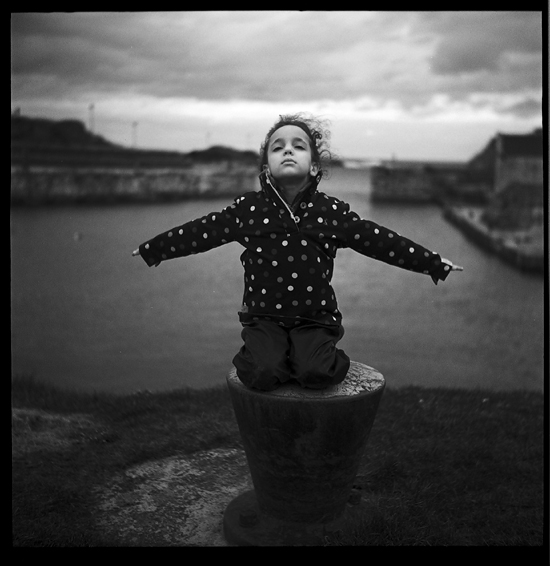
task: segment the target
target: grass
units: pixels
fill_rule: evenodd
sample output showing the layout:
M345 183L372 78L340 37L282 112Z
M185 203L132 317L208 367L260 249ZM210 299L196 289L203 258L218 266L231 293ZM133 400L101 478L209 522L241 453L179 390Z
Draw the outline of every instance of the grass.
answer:
M408 387L396 390L386 388L356 481L376 511L352 531L325 539L328 546L543 546L547 540L544 529L543 394L534 392L495 392ZM158 393L143 392L125 396L79 393L55 388L22 375L12 380L12 542L16 547L68 546L119 546L119 540L109 540L95 528L92 501L93 487L106 483L116 473L142 462L214 448L242 448L227 389L221 386L205 390L184 389Z

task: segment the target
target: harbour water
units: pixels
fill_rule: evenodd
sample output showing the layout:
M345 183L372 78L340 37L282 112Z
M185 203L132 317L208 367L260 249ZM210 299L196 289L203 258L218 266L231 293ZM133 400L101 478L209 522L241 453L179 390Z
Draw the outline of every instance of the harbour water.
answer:
M242 299L243 277L239 256L243 249L235 242L199 255L166 262L155 268L148 268L141 258L130 255L139 244L158 233L230 204L230 198L159 204L17 208L11 209L11 325L12 375L27 374L62 387L120 393L142 390L168 390L185 386L197 388L224 383L233 356L242 344L237 314ZM511 390L543 390L543 328L544 298L542 277L521 272L471 243L457 228L445 220L437 205L400 205L369 202L369 171L335 169L331 179L322 182L319 188L348 202L357 214L391 228L464 267L464 272L451 273L446 281L435 286L429 277L392 267L349 250L338 251L333 282L344 319L345 335L339 344L351 358L376 368L384 375L388 387L417 386Z

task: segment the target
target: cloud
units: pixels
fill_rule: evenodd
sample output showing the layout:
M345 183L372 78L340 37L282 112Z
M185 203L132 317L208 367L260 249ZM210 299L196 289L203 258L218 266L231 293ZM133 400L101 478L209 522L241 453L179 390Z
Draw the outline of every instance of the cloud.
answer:
M283 112L305 109L349 120L399 122L467 122L517 118L537 120L541 117L542 83L542 12L385 12L213 11L209 12L113 12L12 14L12 104L26 108L75 113L92 101L120 123L138 118L143 125L154 114L165 120L229 121L236 116L248 122Z
M60 93L80 93L93 89L107 92L121 89L146 95L195 97L213 100L220 99L276 100L340 98L360 96L383 85L379 70L381 65L390 66L396 58L397 43L392 35L401 23L393 15L368 12L192 12L188 13L134 13L16 14L12 16L12 72L19 88L33 91L41 80L53 87L56 83L47 79L55 76Z
M527 97L518 102L510 104L509 106L505 107L501 110L501 113L506 114L510 114L514 116L525 118L542 115L542 104L541 100Z
M536 12L438 12L424 15L422 24L437 33L439 38L433 59L432 69L435 74L456 75L481 71L506 71L505 56L511 53L524 53L542 56L542 21L541 14Z

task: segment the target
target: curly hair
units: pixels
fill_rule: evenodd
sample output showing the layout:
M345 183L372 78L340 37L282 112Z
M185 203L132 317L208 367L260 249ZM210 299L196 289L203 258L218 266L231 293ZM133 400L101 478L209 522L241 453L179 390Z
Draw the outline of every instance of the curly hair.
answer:
M329 121L300 112L300 113L279 116L279 120L270 129L261 145L259 155L259 168L261 173L267 165L267 146L270 139L274 132L280 128L287 125L294 125L300 127L308 136L311 142L312 154L312 161L318 165L323 178L329 177L331 160L333 156L330 150L330 138Z

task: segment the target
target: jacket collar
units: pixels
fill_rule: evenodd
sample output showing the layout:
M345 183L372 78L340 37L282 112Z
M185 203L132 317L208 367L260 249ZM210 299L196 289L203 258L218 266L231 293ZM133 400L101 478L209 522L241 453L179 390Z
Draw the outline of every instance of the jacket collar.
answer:
M261 187L264 194L272 199L274 198L277 200L282 197L283 193L272 176L268 174L267 170L263 170L259 176ZM311 179L310 183L303 188L298 194L294 202L289 204L297 204L304 200L309 200L315 192L322 177L322 172L319 172L315 177Z

